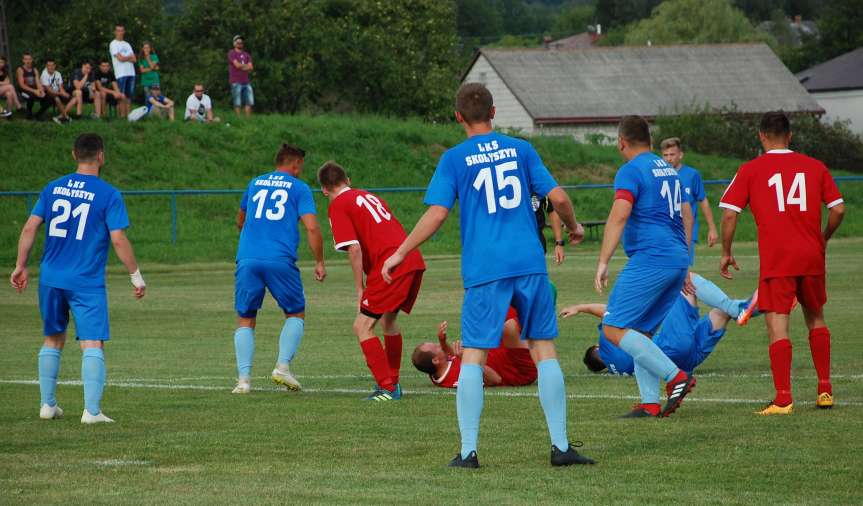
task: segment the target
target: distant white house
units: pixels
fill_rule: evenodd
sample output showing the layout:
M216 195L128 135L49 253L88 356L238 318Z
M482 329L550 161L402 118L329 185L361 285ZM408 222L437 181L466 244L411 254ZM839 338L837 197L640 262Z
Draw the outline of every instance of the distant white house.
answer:
M823 110L766 44L730 44L639 47L608 47L578 50L532 49L480 49L462 77L462 82L484 82L493 94L497 111L495 127L518 130L526 134L563 134L582 139L591 134L602 134L615 139L617 122L625 115L638 114L651 120L660 115L690 111L694 106L735 107L742 114L755 114L775 110L822 114Z
M796 74L801 83L826 111L824 119L829 121L836 120L850 120L850 126L853 131L859 134L863 134L863 47L862 47Z

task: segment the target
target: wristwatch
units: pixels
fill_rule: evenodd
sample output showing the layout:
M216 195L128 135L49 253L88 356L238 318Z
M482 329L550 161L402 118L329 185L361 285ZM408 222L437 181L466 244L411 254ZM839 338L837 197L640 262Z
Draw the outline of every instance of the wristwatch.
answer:
M557 240L559 241L555 241L555 245L565 247L566 245L566 241L564 240Z

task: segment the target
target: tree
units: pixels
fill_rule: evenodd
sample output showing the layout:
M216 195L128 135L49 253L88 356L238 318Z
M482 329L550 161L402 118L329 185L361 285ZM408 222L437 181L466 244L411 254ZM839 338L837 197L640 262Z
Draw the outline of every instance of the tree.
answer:
M672 44L689 43L693 44L768 41L770 37L756 31L751 23L741 11L732 6L729 0L667 0L654 9L651 17L638 22L628 32L625 39L626 43L635 45L648 43L659 44Z
M564 37L575 34L585 32L588 26L593 24L596 15L595 8L591 5L570 4L562 10L555 19L552 28L553 37L557 38Z
M617 29L632 22L648 17L653 9L662 2L660 0L597 0L595 9L596 11L596 21L603 26L603 30L608 30Z

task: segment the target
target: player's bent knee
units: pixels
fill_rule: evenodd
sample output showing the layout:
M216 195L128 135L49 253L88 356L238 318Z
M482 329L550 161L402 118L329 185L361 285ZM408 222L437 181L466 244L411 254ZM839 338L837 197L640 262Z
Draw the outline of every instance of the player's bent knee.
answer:
M531 357L534 361L536 363L546 360L557 359L555 343L551 340L530 339L528 341L531 351Z
M360 312L357 316L353 324L353 330L360 342L370 339L375 337L374 330L377 320Z
M102 349L104 348L104 341L98 340L82 340L78 342L81 349L89 349L93 348Z
M64 332L62 333L45 336L44 343L46 347L58 349L63 349L65 344L66 338L66 333Z
M237 323L238 328L246 327L254 329L256 325L256 317L239 317Z

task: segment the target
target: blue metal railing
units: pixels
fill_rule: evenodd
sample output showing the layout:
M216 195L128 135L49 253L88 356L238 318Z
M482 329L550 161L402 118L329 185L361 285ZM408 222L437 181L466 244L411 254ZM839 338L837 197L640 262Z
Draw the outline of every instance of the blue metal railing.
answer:
M246 190L240 189L211 189L207 190L187 189L168 189L166 190L128 190L120 192L125 196L166 196L170 197L171 219L171 243L175 244L177 240L178 218L178 207L177 196L240 195ZM33 204L33 199L40 194L36 191L0 191L0 197L24 197L27 214L31 211ZM391 187L389 188L364 188L368 191L375 193L416 193L425 191L427 187ZM608 189L614 186L609 183L562 185L563 189L570 190ZM863 176L834 176L836 183L851 182L863 182ZM729 179L705 180L704 185L726 185L732 181ZM320 193L320 188L314 190Z

